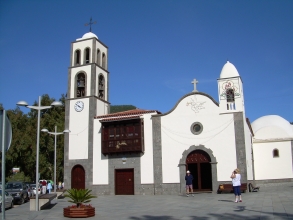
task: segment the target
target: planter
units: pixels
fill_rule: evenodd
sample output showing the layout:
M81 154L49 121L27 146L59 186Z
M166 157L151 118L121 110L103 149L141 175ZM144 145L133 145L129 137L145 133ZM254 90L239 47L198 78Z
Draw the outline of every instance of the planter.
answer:
M64 217L77 218L85 218L95 216L95 208L93 207L87 207L79 208L67 207L66 209L65 207L63 211Z

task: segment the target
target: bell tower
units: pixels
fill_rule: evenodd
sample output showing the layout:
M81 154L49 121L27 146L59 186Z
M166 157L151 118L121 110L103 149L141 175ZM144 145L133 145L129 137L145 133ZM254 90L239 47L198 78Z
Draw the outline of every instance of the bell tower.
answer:
M70 188L71 184L71 172L74 166L77 164L81 165L85 170L92 170L93 156L93 144L94 132L100 132L98 131L94 131L94 116L108 114L110 109L109 96L109 85L108 81L109 77L108 66L108 47L100 41L94 33L89 32L71 43L70 65L68 69L68 85L65 115L65 126L71 131L70 135L65 137L64 156L64 180L66 185ZM93 182L90 174L85 176L85 184Z
M219 99L220 113L224 113L243 112L245 111L244 105L243 86L241 78L237 70L233 64L228 61L227 62L223 67L221 72L220 77L218 80L218 89Z

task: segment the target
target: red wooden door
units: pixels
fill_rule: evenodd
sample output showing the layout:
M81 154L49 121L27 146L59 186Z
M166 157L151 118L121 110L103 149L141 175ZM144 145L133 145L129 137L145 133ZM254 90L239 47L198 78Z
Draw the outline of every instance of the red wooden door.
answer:
M134 195L134 170L132 169L118 169L116 170L115 171L115 194L118 195Z
M194 191L211 191L212 189L211 167L211 163L210 165L211 160L208 154L205 152L201 150L197 150L192 152L188 155L186 160L187 168L190 171L194 178L193 181L193 187Z
M71 188L80 189L85 189L85 172L84 168L80 165L77 165L73 167L71 173Z

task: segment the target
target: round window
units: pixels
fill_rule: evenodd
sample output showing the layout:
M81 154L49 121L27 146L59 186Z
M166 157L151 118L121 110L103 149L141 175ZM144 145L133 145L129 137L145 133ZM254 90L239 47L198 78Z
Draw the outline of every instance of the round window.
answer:
M194 122L191 126L191 132L196 135L200 134L203 130L203 127L201 123L199 122Z

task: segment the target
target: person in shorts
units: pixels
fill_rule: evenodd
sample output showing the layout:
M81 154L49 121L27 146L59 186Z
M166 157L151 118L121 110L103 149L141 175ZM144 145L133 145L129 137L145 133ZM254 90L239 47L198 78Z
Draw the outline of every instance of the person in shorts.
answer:
M185 179L186 181L186 195L188 198L189 194L190 192L192 196L194 196L193 191L193 184L192 186L193 177L190 173L189 169L186 173Z
M232 180L233 188L235 196L235 203L240 202L242 202L240 186L241 186L241 176L240 171L237 167L232 173L230 177Z

